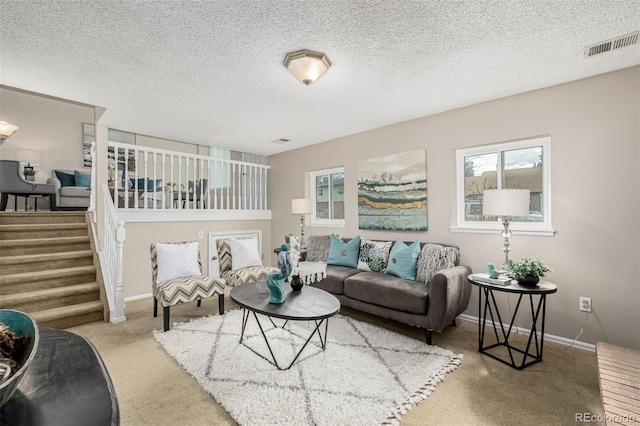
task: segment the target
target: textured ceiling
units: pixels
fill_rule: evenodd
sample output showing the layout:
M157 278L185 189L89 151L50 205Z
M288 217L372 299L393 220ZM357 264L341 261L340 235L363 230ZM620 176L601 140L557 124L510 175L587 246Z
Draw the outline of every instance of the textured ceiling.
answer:
M103 121L111 127L150 135L268 155L415 118L640 64L640 44L584 59L583 47L640 29L640 0L618 1L363 1L277 0L163 1L0 1L0 75L2 84L107 108ZM303 86L281 65L287 52L308 48L326 53L334 66L312 86ZM287 144L274 144L277 138L291 139Z

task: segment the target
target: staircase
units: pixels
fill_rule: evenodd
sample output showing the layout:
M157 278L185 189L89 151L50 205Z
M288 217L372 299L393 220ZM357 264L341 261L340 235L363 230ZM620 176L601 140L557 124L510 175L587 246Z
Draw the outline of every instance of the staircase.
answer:
M14 309L28 313L34 318L39 327L66 328L97 321L103 321L108 315L101 293L102 286L97 280L97 257L94 252L85 212L0 212L0 309Z

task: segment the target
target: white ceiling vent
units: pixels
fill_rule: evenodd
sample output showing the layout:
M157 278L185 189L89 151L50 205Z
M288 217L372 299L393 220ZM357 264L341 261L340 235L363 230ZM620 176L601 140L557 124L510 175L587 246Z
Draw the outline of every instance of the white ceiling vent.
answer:
M640 37L640 30L632 33L595 44L588 46L584 47L584 58L586 58L613 50L632 45L637 44Z
M273 143L282 144L289 142L290 142L290 140L285 138L278 138L280 139L275 139L272 141Z

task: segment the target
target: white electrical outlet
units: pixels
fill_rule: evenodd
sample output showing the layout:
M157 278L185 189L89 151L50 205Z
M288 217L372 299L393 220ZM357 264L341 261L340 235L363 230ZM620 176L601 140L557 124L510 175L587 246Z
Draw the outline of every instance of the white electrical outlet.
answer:
M579 300L579 307L580 311L588 312L592 312L592 302L591 298L585 297L580 297Z

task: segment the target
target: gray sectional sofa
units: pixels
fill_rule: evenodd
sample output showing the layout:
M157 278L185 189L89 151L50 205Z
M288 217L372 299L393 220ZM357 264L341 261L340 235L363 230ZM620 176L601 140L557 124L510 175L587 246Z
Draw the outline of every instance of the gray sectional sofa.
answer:
M339 299L342 305L385 318L423 328L427 343L431 345L431 331L441 332L449 323L455 325L455 318L467 309L472 288L466 277L472 272L468 266L459 266L459 251L457 247L443 244L420 243L420 255L423 259L418 258L418 276L415 280L402 278L388 273L368 271L352 267L328 264L325 278L310 285L320 288L333 294ZM306 257L307 261L327 261L327 236L311 236L308 241ZM351 239L342 238L343 242Z

